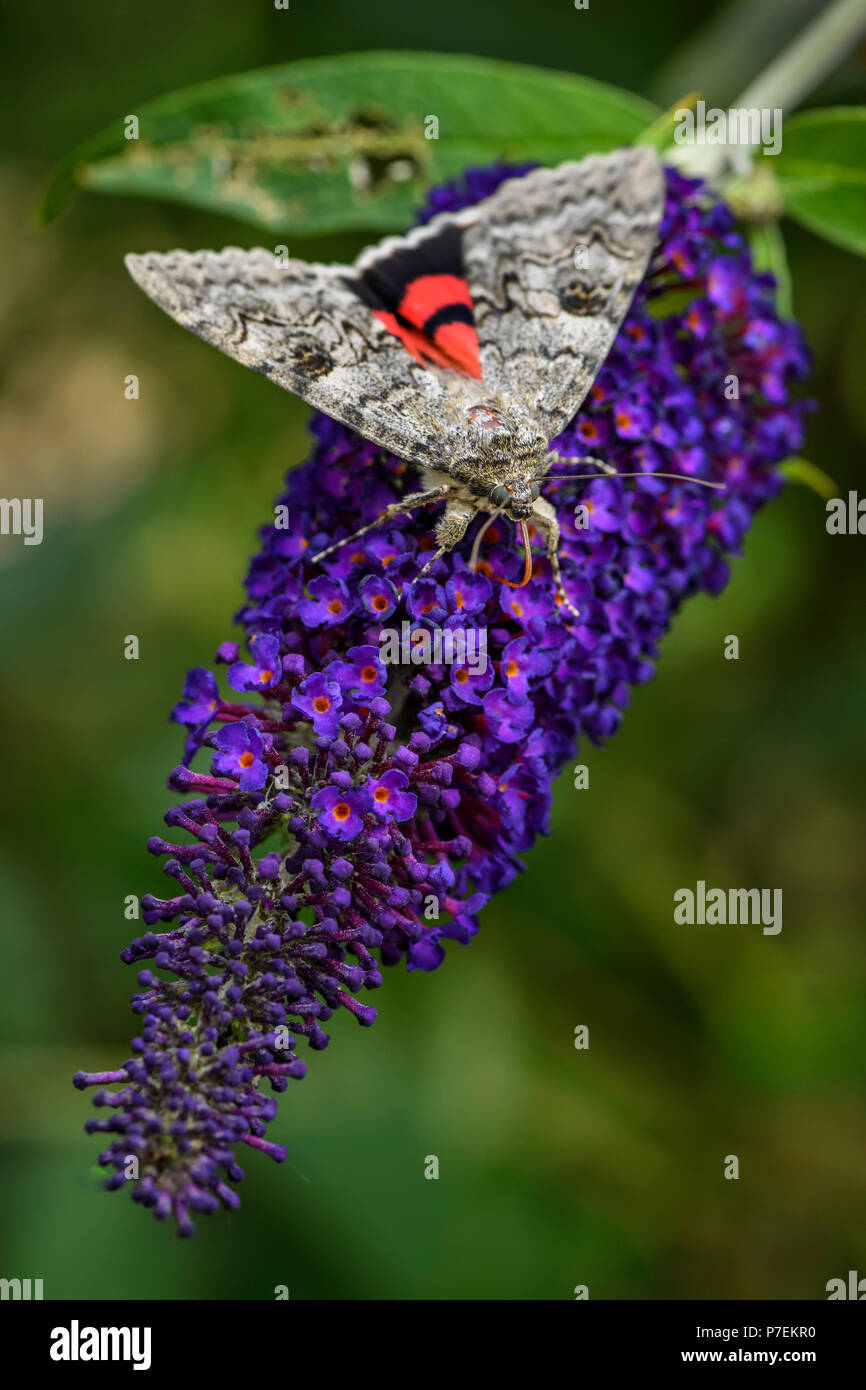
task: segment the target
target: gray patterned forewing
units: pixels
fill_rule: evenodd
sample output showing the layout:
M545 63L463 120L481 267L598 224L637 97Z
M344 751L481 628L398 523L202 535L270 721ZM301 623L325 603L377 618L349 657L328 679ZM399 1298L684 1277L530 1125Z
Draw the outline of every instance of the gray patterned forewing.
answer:
M463 233L463 262L473 298L485 389L522 401L552 439L574 417L609 351L650 258L664 204L664 177L658 158L648 148L635 148L538 171L508 181L476 208Z
M663 176L657 159L649 150L633 148L509 180L488 200L455 214L443 214L401 238L389 238L364 252L354 267L285 261L265 249L152 253L125 259L134 280L173 318L229 355L401 457L450 473L453 456L467 457L468 411L480 401L524 407L550 440L577 411L610 348L650 257L663 205ZM409 248L421 253L447 223L461 228L463 266L473 299L484 381L418 363L353 290L350 283L377 261Z
M174 252L127 256L126 263L133 277L145 292L174 319L229 355L401 457L447 471L450 454L462 441L467 409L479 399L480 384L451 372L425 367L414 360L343 281L354 274L352 267L313 264L292 260L281 263L269 250L228 248L220 252Z

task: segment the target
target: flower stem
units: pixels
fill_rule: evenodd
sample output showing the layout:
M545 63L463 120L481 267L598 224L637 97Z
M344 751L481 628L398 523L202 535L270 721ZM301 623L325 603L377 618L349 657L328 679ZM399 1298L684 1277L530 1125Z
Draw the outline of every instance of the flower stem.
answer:
M731 105L730 110L781 111L784 117L810 94L866 32L866 0L836 0L816 19L761 73L755 78ZM667 152L666 157L686 174L706 179L716 185L726 196L733 191L726 183L731 174L736 176L736 197L743 195L759 222L778 215L780 208L772 172L768 169L752 170L752 157L757 145L699 143L680 146ZM741 215L751 215L743 207Z
M738 108L782 108L787 114L802 102L837 65L866 32L866 0L837 0L820 15L751 83L732 105Z

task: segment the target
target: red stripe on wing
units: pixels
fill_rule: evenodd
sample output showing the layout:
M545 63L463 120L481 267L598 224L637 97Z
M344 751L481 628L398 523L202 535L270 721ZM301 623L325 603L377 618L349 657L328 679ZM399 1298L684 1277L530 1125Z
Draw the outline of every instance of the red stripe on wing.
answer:
M374 310L374 315L385 327L388 331L398 337L412 357L422 365L434 364L448 370L462 370L454 360L438 348L435 342L414 328L399 323L395 316L383 310Z
M453 305L462 305L470 310L474 307L468 283L460 277L450 274L431 274L419 276L408 284L398 309L399 315L422 330L433 315Z
M461 321L441 322L428 330L427 326L433 318L454 307L472 311L472 299L468 284L460 277L448 273L418 276L407 287L395 315L384 310L374 310L375 315L389 331L398 336L412 356L421 363L428 362L481 380L482 375L479 347L474 325Z
M440 325L434 331L432 337L435 344L458 369L467 375L480 380L482 375L479 347L476 331L473 325L461 322Z

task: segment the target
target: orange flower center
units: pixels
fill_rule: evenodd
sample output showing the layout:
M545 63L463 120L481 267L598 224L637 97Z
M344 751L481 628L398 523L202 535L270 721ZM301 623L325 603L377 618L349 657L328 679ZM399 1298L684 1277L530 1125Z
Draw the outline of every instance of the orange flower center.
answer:
M272 670L263 670L260 674L260 678L262 685L273 679L274 673Z
M455 674L455 678L458 683L464 683L468 680L469 676L468 670L464 668L460 668Z
M330 700L324 696L318 696L313 701L313 708L316 713L323 714L330 709Z
M340 822L347 820L351 813L351 807L345 802L339 802L334 806L333 813L334 819Z
M377 803L382 804L386 803L389 798L389 792L387 788L383 787L378 787L374 794L374 799Z
M251 751L246 751L240 755L239 764L244 769L248 768L254 763L254 756Z
M328 606L328 611L332 614L336 615L342 612L343 606L342 601L338 599L333 599Z
M519 669L517 664L514 660L510 660L507 665L506 670L506 676L513 677L517 675Z
M363 668L361 672L361 681L368 683L374 683L377 679L377 673L375 668L368 665Z
M381 612L388 608L387 598L383 595L378 595L373 598L371 605L374 611Z

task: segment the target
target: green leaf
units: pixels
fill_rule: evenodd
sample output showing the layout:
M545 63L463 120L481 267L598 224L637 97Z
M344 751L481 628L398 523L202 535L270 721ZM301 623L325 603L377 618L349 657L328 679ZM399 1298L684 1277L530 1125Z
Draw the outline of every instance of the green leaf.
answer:
M816 466L807 460L799 457L792 457L780 465L780 471L787 477L808 487L825 500L838 496L839 492L838 486L829 476Z
M852 108L830 108L808 112L789 118L784 124L782 149L773 162L782 192L786 213L815 233L855 253L866 255L866 107Z
M692 110L701 96L700 90L689 93L657 117L633 142L638 145L646 145L657 151L660 155L672 145L674 138L674 133L681 118L681 113L685 110Z
M362 227L402 228L429 183L457 175L466 166L500 159L554 163L629 143L657 118L658 111L642 99L599 82L550 70L459 55L387 52L367 52L276 66L211 82L166 96L137 109L139 139L126 139L123 118L72 153L55 172L43 206L44 219L52 219L78 188L167 199L221 212L273 230L305 235Z
M778 312L784 317L789 318L793 317L792 284L784 241L778 222L748 226L748 234L753 264L757 270L772 272L776 282L776 301Z

